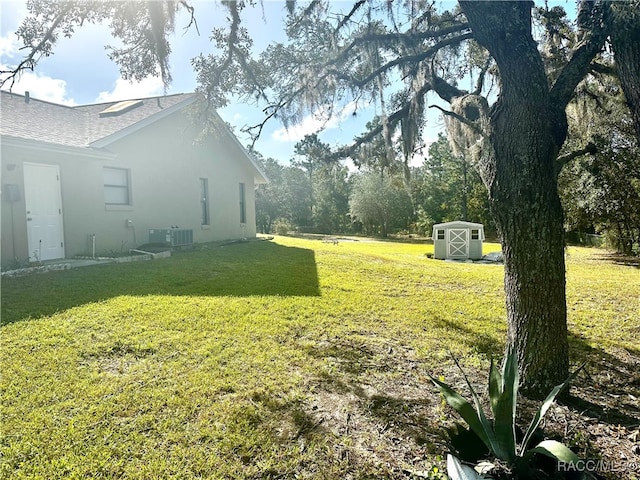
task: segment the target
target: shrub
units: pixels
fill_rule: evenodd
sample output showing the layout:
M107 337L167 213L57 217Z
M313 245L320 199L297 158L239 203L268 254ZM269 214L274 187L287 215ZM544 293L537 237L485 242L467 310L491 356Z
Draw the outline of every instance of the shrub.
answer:
M287 235L289 232L294 230L294 226L292 225L290 221L285 218L277 218L273 223L273 231L278 235Z
M516 355L511 352L506 358L500 373L492 361L489 374L488 389L491 411L493 415L492 421L486 417L478 396L457 361L454 361L463 374L474 401L475 408L448 385L434 377L430 377L449 405L457 411L470 428L466 429L462 424L448 430L452 445L458 455L474 463L487 453L495 460L488 462L481 462L476 468L484 473L495 474L497 478L537 478L535 471L540 469L534 461L536 453L562 462L576 464L580 459L574 452L561 443L554 440L544 440L529 448L537 432L542 419L560 392L564 390L582 368L577 369L564 383L555 387L540 406L519 444L516 435L516 418L517 394L519 383ZM473 476L474 470L465 466L455 457L448 458L449 475L452 480L481 479L480 475ZM582 478L592 478L585 472Z

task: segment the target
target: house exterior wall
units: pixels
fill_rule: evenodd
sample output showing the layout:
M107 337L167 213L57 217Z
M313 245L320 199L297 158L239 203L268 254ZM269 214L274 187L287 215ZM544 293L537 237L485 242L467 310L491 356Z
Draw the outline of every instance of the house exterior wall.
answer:
M1 170L0 178L2 182L2 198L0 203L1 233L1 250L2 266L16 259L24 260L28 256L26 214L26 208L24 194L23 167L23 159L19 153L7 146L3 142L0 146ZM7 200L8 185L16 185L18 198L14 201Z
M86 181L93 175L92 163L96 161L80 157L73 153L57 150L46 150L37 146L18 146L2 142L0 153L2 160L2 186L3 192L1 205L2 211L2 235L1 244L2 266L6 265L15 260L22 262L33 256L33 252L28 252L27 227L27 220L24 181L24 163L55 165L59 166L62 203L63 236L65 243L65 252L69 247L66 240L69 236L73 237L73 233L67 227L66 218L74 214L78 204L87 205L94 203L92 199L94 193L88 188L92 183ZM18 195L18 201L10 202L6 196L8 184L17 185Z
M21 147L2 143L2 185L16 184L20 193L20 199L12 203L2 196L2 264L6 265L15 258L22 261L28 258L23 166L25 162L59 165L62 198L65 257L91 254L91 235L95 233L96 255L130 250L149 241L148 230L154 228L168 228L173 225L193 230L194 242L256 237L255 221L254 170L233 138L226 137L224 142L209 139L194 145L197 132L181 110L106 146L111 155L98 156L92 155L81 156L82 149L63 151ZM103 167L128 169L131 206L105 206ZM201 225L200 178L208 179L210 226ZM240 182L245 184L246 226L240 224Z

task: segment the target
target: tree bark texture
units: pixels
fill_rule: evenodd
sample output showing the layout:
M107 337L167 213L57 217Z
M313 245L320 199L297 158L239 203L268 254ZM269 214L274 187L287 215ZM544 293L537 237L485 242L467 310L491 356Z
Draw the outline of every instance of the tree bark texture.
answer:
M500 70L501 94L489 113L489 143L492 150L481 167L482 178L489 190L491 209L501 237L505 266L505 287L508 324L507 350L516 349L522 392L533 397L543 397L556 385L565 381L569 371L566 311L563 214L557 190L555 160L566 135L566 118L563 107L560 111L550 101L549 85L536 44L531 35L531 5L527 2L460 2L474 33L474 38L492 54Z
M614 20L611 32L612 42L618 74L620 81L626 100L631 112L637 139L640 144L640 14L636 11L634 16L630 15L625 18L618 20Z

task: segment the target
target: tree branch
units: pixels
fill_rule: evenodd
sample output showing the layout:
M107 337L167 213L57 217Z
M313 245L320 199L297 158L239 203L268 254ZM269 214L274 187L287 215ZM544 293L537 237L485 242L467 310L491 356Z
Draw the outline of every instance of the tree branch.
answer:
M190 19L189 23L184 29L185 33L191 26L194 26L199 37L200 34L198 26L197 21L194 14L195 10L196 9L185 0L182 0L178 2L181 5L188 11L190 15Z
M255 125L241 128L241 131L249 134L252 141L249 149L253 150L256 142L259 138L266 123L272 118L276 116L281 105L270 113L259 123ZM257 134L252 133L257 129L258 130Z
M481 69L476 83L476 87L472 94L477 96L481 94L484 84L484 80L487 72L491 64L491 57L488 57Z
M596 94L589 90L589 88L578 89L578 95L582 94L589 98L595 102L597 108L601 109L604 113L608 115L612 114L612 110L606 107L602 100L604 99L601 96Z
M351 10L339 23L334 30L334 34L338 33L339 30L347 23L360 7L366 3L367 3L367 0L358 0L354 5Z
M222 75L229 67L232 64L235 48L234 46L238 39L238 32L240 25L240 18L238 10L237 11L238 6L236 2L230 2L227 4L231 17L231 21L229 33L227 40L227 53L226 57L222 63L214 72L213 79L209 84L207 91L209 95L213 89L218 86Z
M345 158L353 154L360 146L369 142L372 140L383 131L383 125L380 123L364 135L355 138L352 144L341 148L335 151L332 155L335 158ZM400 108L387 117L388 126L396 125L401 120L405 118L409 115L411 107L410 99ZM415 97L426 95L426 93L432 89L431 84L426 83L420 90L415 93Z
M377 77L393 67L407 63L418 63L432 56L444 47L460 43L465 40L472 38L472 34L468 33L457 37L452 37L442 41L434 45L428 49L418 54L405 56L392 60L381 66L362 79L358 79L350 75L348 75L337 70L331 70L329 71L339 79L353 83L356 87L361 88L366 85ZM329 64L338 62L338 58L343 56L343 52L342 54Z
M588 154L592 155L598 152L596 145L589 141L584 148L559 156L556 161L556 168L558 173L567 163L579 157Z
M604 18L604 11L596 12L592 5L586 14L582 9L579 13L579 19L589 17L595 14L599 17L591 21L591 26L585 38L573 53L569 61L562 70L558 78L552 88L550 93L552 103L561 109L565 108L571 99L574 91L576 87L584 77L591 67L592 61L596 55L601 49L609 32L605 29L606 22L602 21ZM584 5L592 4L590 2L585 2Z
M413 43L417 40L424 40L434 38L442 37L469 29L469 24L465 22L438 30L400 34L401 33L379 34L368 34L354 39L341 53L337 59L347 57L350 51L360 44L367 44L373 42L380 42L384 43L389 41L395 43L399 41L409 43Z
M439 106L434 104L429 106L429 108L435 108L439 110L444 114L452 117L468 126L476 133L480 135L484 136L484 132L474 123L466 118L452 111L446 110Z
M65 18L71 5L67 5L62 11L57 14L52 24L47 30L40 41L36 46L31 46L31 51L18 65L15 69L5 70L0 70L0 75L8 74L10 75L0 81L0 87L4 86L7 81L12 80L9 89L10 91L13 87L16 80L16 76L25 70L33 70L39 59L34 59L39 52L41 58L44 48L47 42L55 43L55 37L54 32Z
M464 90L461 90L454 86L449 83L440 77L433 73L433 64L431 70L431 83L434 91L444 100L449 103L455 98L468 94L468 92Z
M251 148L254 148L255 143L259 138L265 125L273 118L277 116L281 109L290 104L296 97L304 92L304 88L299 88L287 97L282 99L276 104L269 105L263 109L263 112L266 116L262 121L252 126L247 126L242 128L241 131L249 134L252 141ZM258 133L253 133L256 129Z
M430 57L446 46L459 43L472 37L471 32L443 40L420 54L407 56L395 59L378 68L361 80L334 69L329 69L325 75L321 75L315 85L321 84L329 75L333 75L337 78L351 83L361 88L389 69L407 62L418 62ZM415 97L425 95L428 91L433 90L444 99L448 101L457 96L461 96L469 93L451 85L433 73L432 80L427 82L415 93ZM263 121L255 125L242 130L251 134L254 143L260 135L267 121L275 117L280 110L291 103L295 98L303 92L305 88L300 88L283 100L269 107L271 111ZM353 144L342 148L334 153L335 158L343 158L350 155L361 145L369 142L377 135L381 133L384 126L380 125L355 140ZM387 117L388 125L394 125L410 113L410 101ZM338 62L345 52L343 51L339 56L326 63L325 66ZM477 126L472 123L472 128L481 133ZM385 39L392 36L384 35ZM252 132L257 130L257 134ZM377 35L367 36L372 37Z
M299 17L295 23L295 25L300 24L302 20L310 14L315 8L319 6L321 0L312 0L307 6L304 11ZM286 7L290 16L294 15L296 0L286 0Z
M236 58L243 71L253 83L257 91L257 95L256 96L261 98L266 101L267 97L260 83L255 74L254 70L247 62L247 60L243 52L234 45L231 46L231 51L235 53Z
M605 75L616 76L618 75L617 69L614 64L610 65L603 64L595 61L591 63L589 71L592 72Z

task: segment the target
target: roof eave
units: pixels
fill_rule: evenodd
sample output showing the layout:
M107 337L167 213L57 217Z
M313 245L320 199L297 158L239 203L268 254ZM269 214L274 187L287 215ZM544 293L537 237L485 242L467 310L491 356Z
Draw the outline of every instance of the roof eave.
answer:
M112 159L118 156L114 153L89 146L77 146L65 145L38 140L21 138L3 134L1 137L1 145L28 149L38 151L54 152L85 157L100 159Z

